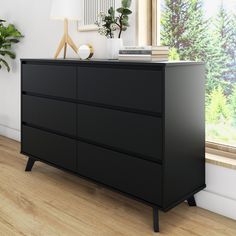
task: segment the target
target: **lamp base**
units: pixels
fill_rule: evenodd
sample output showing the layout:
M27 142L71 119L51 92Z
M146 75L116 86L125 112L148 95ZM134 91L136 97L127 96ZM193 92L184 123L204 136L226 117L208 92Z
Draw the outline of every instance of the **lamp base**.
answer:
M55 55L54 57L56 60L58 56L63 48L64 48L64 59L66 58L67 50L67 46L69 45L75 52L76 54L78 50L78 48L77 47L71 38L68 33L68 19L65 19L64 22L64 34L61 40Z

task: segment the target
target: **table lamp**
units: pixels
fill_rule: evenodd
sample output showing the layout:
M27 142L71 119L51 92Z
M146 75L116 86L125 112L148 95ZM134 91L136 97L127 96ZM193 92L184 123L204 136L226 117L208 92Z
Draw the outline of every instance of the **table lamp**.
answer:
M61 40L58 48L55 55L55 59L57 58L63 48L64 48L64 59L66 58L67 48L68 44L77 54L78 49L68 33L68 21L71 20L80 20L82 7L81 0L53 0L52 3L51 14L51 18L53 19L60 20L64 20L64 34Z

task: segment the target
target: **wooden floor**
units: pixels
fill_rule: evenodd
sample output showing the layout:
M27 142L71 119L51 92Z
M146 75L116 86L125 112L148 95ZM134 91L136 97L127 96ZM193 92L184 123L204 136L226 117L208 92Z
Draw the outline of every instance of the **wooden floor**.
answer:
M36 163L33 171L28 173L24 172L26 160L23 156L19 154L19 143L0 136L0 236L23 235L27 235L57 236L61 235L70 236L136 236L157 235L180 236L202 235L203 236L236 236L236 221L231 220L199 208L190 208L184 203L167 213L160 213L160 220L161 234L154 234L152 227L152 209L147 206L89 182L41 163Z

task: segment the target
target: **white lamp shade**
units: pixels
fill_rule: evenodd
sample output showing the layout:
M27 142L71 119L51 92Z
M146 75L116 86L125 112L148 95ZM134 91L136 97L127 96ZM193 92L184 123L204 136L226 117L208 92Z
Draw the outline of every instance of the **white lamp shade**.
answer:
M63 19L74 20L80 20L82 16L82 0L52 0L51 14L51 18L54 19L65 20Z

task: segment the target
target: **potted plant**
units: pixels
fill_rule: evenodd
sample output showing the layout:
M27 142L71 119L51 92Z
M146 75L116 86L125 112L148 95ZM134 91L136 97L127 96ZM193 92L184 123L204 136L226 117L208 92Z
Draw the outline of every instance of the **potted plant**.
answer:
M98 15L98 19L95 23L98 27L98 32L99 34L107 37L107 41L108 59L116 59L118 58L119 50L123 45L123 41L121 37L123 31L126 31L130 25L129 24L129 15L133 13L130 9L132 1L133 0L122 0L121 3L121 7L115 10L113 7L110 7L108 11L108 15L102 12ZM118 31L117 39L115 36L115 32ZM116 16L116 11L118 14L118 16Z
M15 59L16 55L12 50L12 44L18 43L23 36L22 35L15 27L13 24L10 24L6 25L5 21L0 19L0 68L1 70L2 66L5 66L9 73L10 69L10 67L7 61L6 62L6 57L10 57L11 59Z

